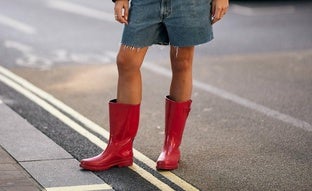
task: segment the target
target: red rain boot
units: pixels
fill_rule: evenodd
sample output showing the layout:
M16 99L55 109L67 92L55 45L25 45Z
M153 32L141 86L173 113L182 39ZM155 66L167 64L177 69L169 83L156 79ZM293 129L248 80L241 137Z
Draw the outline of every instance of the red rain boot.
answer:
M84 159L80 162L80 167L87 170L95 171L99 171L106 170L114 166L122 167L125 166L131 166L133 163L133 149L132 151L134 137L135 137L138 129L139 121L140 108L140 104L136 105L117 103L116 100L111 100L109 103L110 132L109 142L105 150L100 154L92 158Z
M157 161L157 167L156 165L157 170L172 170L178 168L178 164L180 157L180 151L179 147L181 143L183 132L188 114L189 114L192 101L191 100L184 102L176 102L169 99L168 95L166 99L165 126L165 139L163 149Z

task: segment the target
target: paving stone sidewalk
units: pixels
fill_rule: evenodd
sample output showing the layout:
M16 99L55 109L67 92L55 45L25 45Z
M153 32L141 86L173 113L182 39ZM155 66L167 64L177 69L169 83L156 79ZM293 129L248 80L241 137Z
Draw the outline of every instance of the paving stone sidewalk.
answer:
M56 190L60 191L65 190L77 190L81 191L90 190L112 191L111 186L107 184L93 173L89 171L82 171L79 167L79 162L66 151L29 123L0 100L0 191L19 191Z
M1 145L0 148L0 191L36 191L43 190L42 186L39 185L31 176L31 175L26 172L24 168L20 166L18 162L12 157L7 152Z

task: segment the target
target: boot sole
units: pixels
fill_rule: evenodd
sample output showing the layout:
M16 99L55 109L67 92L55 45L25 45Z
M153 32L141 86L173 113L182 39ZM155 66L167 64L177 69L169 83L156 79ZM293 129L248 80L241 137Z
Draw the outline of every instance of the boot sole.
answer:
M159 164L157 163L156 169L159 170L173 170L178 168L178 164L169 165L167 164Z
M113 167L120 167L118 168L123 167L131 166L133 165L133 161L132 160L129 160L125 161L121 161L112 163L104 166L105 165L101 166L95 166L83 164L80 163L80 167L86 170L95 171L102 171L107 170Z

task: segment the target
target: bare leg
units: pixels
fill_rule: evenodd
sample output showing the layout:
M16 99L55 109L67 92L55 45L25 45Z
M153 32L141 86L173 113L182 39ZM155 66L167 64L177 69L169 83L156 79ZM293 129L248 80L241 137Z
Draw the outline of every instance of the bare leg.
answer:
M190 100L192 92L192 67L194 52L194 46L188 47L179 47L179 48L171 46L170 53L171 62L172 74L172 79L170 89L170 99L171 99L177 102L182 102Z
M141 74L140 69L147 51L148 47L140 48L135 48L125 47L123 44L120 48L117 58L118 75L117 96L117 100L119 103L132 104L138 104L141 102L142 94L142 87Z
M191 108L192 76L192 66L194 50L194 47L187 47L179 48L171 46L170 53L172 73L172 79L170 88L170 92L169 99L167 96L165 107L165 139L163 148L161 153L157 160L156 167L159 170L172 170L178 168L178 164L180 159L180 151L179 147L181 143L186 121Z
M117 58L118 74L119 72L117 92L117 101L114 99L109 102L109 122L110 134L108 144L105 150L97 156L86 159L84 159L80 162L80 166L85 169L95 171L99 171L106 170L114 166L122 167L133 165L133 141L136 135L138 129L140 114L141 90L141 77L140 70L147 48L137 49L121 46Z

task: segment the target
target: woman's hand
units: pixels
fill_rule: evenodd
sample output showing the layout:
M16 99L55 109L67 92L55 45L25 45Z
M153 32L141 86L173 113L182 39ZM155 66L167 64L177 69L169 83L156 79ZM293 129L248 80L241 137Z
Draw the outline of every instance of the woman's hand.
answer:
M115 20L123 24L128 24L129 5L129 1L127 0L116 0L114 9L115 15Z
M212 24L213 24L217 22L222 19L222 18L226 13L228 9L229 5L229 0L212 0L212 8L211 12L212 20Z

